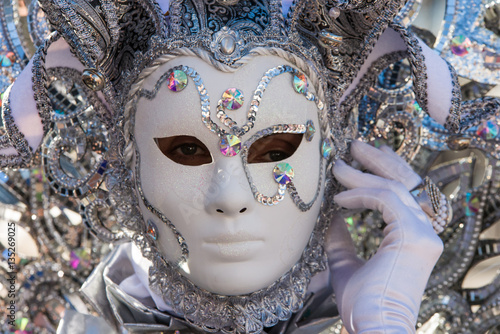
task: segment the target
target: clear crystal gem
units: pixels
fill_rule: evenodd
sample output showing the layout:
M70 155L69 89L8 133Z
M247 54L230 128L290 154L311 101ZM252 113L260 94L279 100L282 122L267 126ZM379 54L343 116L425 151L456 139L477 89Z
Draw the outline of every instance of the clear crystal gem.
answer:
M333 145L330 139L329 138L325 138L322 144L322 154L324 158L329 158L331 154L333 147Z
M240 152L241 148L241 141L237 136L229 134L226 134L221 137L219 145L220 145L220 150L223 155L229 157L231 157L236 155Z
M471 138L456 136L450 136L446 141L449 148L456 151L467 149L470 145L471 141Z
M294 89L299 93L303 94L307 93L308 85L307 79L306 78L304 74L300 73L296 74L295 73L293 81Z
M294 171L290 164L286 163L278 163L274 168L273 172L273 176L274 176L276 182L280 184L285 185L292 181L292 180L294 176Z
M487 120L478 126L476 134L482 138L482 139L486 140L490 140L498 136L499 130L499 126L492 120Z
M470 52L472 45L471 41L469 39L463 35L458 35L453 38L451 42L451 49L452 53L456 55L461 57L464 56Z
M15 54L11 51L0 51L0 63L1 67L11 67L14 63L16 59Z
M155 240L157 240L158 236L158 230L154 222L150 220L148 220L147 223L147 228L146 232Z
M240 108L244 102L244 98L243 93L241 90L234 88L230 88L225 91L222 96L222 103L225 108L234 110Z
M316 130L315 129L313 122L310 120L308 120L306 124L306 129L305 136L307 141L311 141L313 138Z
M105 81L103 76L100 72L93 68L88 68L83 71L82 76L82 80L87 87L94 91L98 91L103 89L105 84Z
M170 75L168 81L168 87L171 91L178 92L182 90L186 87L187 83L187 76L185 72L180 70L174 70Z

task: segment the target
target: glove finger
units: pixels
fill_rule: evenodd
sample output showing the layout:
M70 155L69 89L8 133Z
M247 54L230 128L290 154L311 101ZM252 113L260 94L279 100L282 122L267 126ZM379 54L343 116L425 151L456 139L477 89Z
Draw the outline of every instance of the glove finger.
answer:
M363 208L367 209L376 210L382 213L384 221L389 225L394 224L399 224L405 221L405 226L416 225L425 225L434 233L431 223L424 212L419 208L417 209L411 208L404 204L396 194L395 192L387 189L361 188L356 188L339 193L334 197L334 201L343 207L350 209L359 209Z
M407 161L402 157L396 153L393 149L386 145L383 145L378 148L385 153L386 153L391 156L395 159L403 163L407 163Z
M406 205L416 209L420 209L418 204L408 191L408 190L401 182L385 178L372 174L362 172L348 165L343 160L338 160L335 164L333 171L334 176L341 184L350 189L359 188L363 188L384 189L393 191L399 198Z
M347 225L344 220L340 215L333 216L333 218L326 236L325 248L328 258L329 268L332 275L332 283L335 291L342 291L352 275L356 271L363 265L364 261L357 256L357 252L351 236L348 230Z
M401 182L408 190L412 189L421 182L420 176L414 172L410 166L401 158L388 153L378 149L360 141L353 141L351 145L351 153L354 159L359 162L370 171L375 174L385 178Z

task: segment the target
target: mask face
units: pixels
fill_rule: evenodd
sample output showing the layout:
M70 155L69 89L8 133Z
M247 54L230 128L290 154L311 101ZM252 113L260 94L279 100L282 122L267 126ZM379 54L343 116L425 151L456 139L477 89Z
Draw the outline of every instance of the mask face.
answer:
M166 259L172 263L178 262L182 254L177 237L183 237L189 253L186 260L179 267L179 271L200 288L221 295L242 295L267 287L289 270L300 258L313 230L319 213L324 185L324 171L321 152L322 142L317 105L294 89L294 72L287 72L271 77L261 97L258 109L252 119L248 114L257 88L267 71L281 65L293 66L283 59L272 56L261 56L255 58L234 73L221 72L197 57L178 57L162 65L144 81L143 89L152 92L158 87L155 97L141 97L137 104L134 133L137 151L136 161L140 188L145 199L141 204L144 220L153 222L156 227L158 247ZM240 136L243 151L233 156L234 148L221 147L220 136L208 128L210 120L227 134L232 132L216 115L224 113L241 128L250 121L254 126ZM273 173L277 165L287 173L276 172L276 178L291 176L289 167L293 168L293 184L300 200L309 207L300 209L285 186L280 186ZM305 138L312 133L272 133L275 125L293 124L292 130L304 130L308 121L317 130L312 138ZM174 73L172 69L182 69L186 70L187 85L183 88L184 76L179 72L175 72L175 81L167 79L158 86L166 73ZM264 205L265 196L273 197L281 187L283 196L272 205ZM202 104L210 106L210 117L202 119ZM167 217L175 229L160 219L161 214ZM314 94L314 88L310 84L309 91ZM146 208L148 203L154 210ZM261 194L260 203L256 197Z

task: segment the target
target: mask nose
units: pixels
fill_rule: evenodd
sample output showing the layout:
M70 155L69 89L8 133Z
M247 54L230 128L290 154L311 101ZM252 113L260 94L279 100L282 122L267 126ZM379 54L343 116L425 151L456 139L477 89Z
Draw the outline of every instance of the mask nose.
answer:
M224 216L232 216L246 213L251 211L255 203L252 193L248 184L241 160L235 158L231 159L224 158L216 163L210 186L206 195L205 208L208 213Z

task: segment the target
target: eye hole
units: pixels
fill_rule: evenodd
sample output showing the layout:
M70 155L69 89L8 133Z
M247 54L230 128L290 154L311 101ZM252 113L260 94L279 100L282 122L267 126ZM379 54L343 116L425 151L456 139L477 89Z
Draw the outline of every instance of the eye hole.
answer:
M302 134L290 134L280 133L264 137L258 140L251 145L249 149L247 162L250 163L275 162L283 160L293 155L299 146L303 136Z
M209 150L201 141L194 137L190 136L171 136L173 137L156 138L154 139L158 147L165 156L177 163L190 166L198 166L210 163L213 161Z

